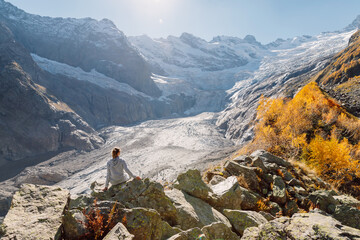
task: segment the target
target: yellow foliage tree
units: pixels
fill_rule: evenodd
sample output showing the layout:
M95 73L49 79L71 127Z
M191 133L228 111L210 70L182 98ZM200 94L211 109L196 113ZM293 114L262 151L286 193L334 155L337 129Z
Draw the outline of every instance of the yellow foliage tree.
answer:
M317 171L319 175L339 186L352 186L347 189L354 188L352 179L360 177L360 173L358 160L360 159L360 120L346 112L342 107L323 93L315 82L311 82L305 86L296 95L293 99L275 98L267 98L261 96L257 110L257 115L255 129L255 137L251 144L247 145L241 152L249 152L259 148L263 148L272 153L285 158L289 158L302 159ZM359 191L356 195L360 196L360 186Z

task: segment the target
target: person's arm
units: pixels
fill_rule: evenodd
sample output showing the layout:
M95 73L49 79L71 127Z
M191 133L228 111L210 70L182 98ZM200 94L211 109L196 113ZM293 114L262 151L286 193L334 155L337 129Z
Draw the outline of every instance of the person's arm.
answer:
M123 159L122 163L123 169L128 173L130 177L135 178L137 177L129 170L125 161Z
M110 177L110 173L109 164L107 164L107 173L105 187L103 190L106 191L108 188Z

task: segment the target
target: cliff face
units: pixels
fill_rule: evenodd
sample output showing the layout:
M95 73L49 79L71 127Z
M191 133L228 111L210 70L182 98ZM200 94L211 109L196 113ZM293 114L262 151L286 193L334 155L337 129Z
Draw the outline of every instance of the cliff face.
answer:
M1 101L0 110L1 139L0 144L0 164L3 165L8 160L16 160L28 156L36 155L65 148L76 148L80 150L90 150L99 146L103 141L89 125L85 122L66 104L55 97L48 94L44 87L35 83L26 71L35 71L36 65L26 50L12 38L12 32L5 26L0 24L0 76L1 80L0 97Z
M125 35L120 31L116 27L110 20L105 19L98 21L89 18L81 19L43 17L27 13L2 0L0 2L0 20L6 23L13 33L16 40L24 45L26 49L40 56L76 67L80 67L86 71L95 70L117 80L117 81L126 83L138 90L152 96L160 96L160 91L150 77L151 73L147 64L137 51L129 44Z
M316 80L323 89L336 99L350 112L356 116L360 117L360 46L360 31L358 31L350 38L348 47L339 53L332 59L330 63L318 76Z

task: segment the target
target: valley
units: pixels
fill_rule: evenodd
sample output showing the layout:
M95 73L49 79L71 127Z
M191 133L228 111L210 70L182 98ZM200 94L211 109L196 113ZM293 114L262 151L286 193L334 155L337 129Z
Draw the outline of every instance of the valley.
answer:
M102 185L106 176L106 165L113 147L121 147L122 155L135 175L165 184L174 181L179 174L189 169L198 169L202 171L227 159L254 136L253 130L257 106L261 95L268 97L292 97L323 69L328 69L334 55L348 46L349 40L359 27L360 17L348 26L338 31L322 33L315 36L302 36L278 40L264 45L250 35L243 38L227 36L216 36L210 42L185 32L180 37L153 38L145 36L126 37L109 19L97 20L89 18L50 18L27 13L4 1L0 0L0 67L1 86L0 125L0 162L3 174L0 184L0 216L5 215L9 208L12 194L24 183L54 185L67 189L73 194L83 194L91 192L89 187L94 181Z

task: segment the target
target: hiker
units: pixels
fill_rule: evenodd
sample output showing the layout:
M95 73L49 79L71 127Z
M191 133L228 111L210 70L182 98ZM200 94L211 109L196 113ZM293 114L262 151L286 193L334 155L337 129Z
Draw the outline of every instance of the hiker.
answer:
M120 155L120 148L115 147L112 151L112 159L107 162L107 175L106 180L105 187L102 191L107 191L108 189L109 181L112 185L116 185L125 182L131 178L142 179L139 177L135 177L135 176L128 168L126 163L123 159L119 157Z

